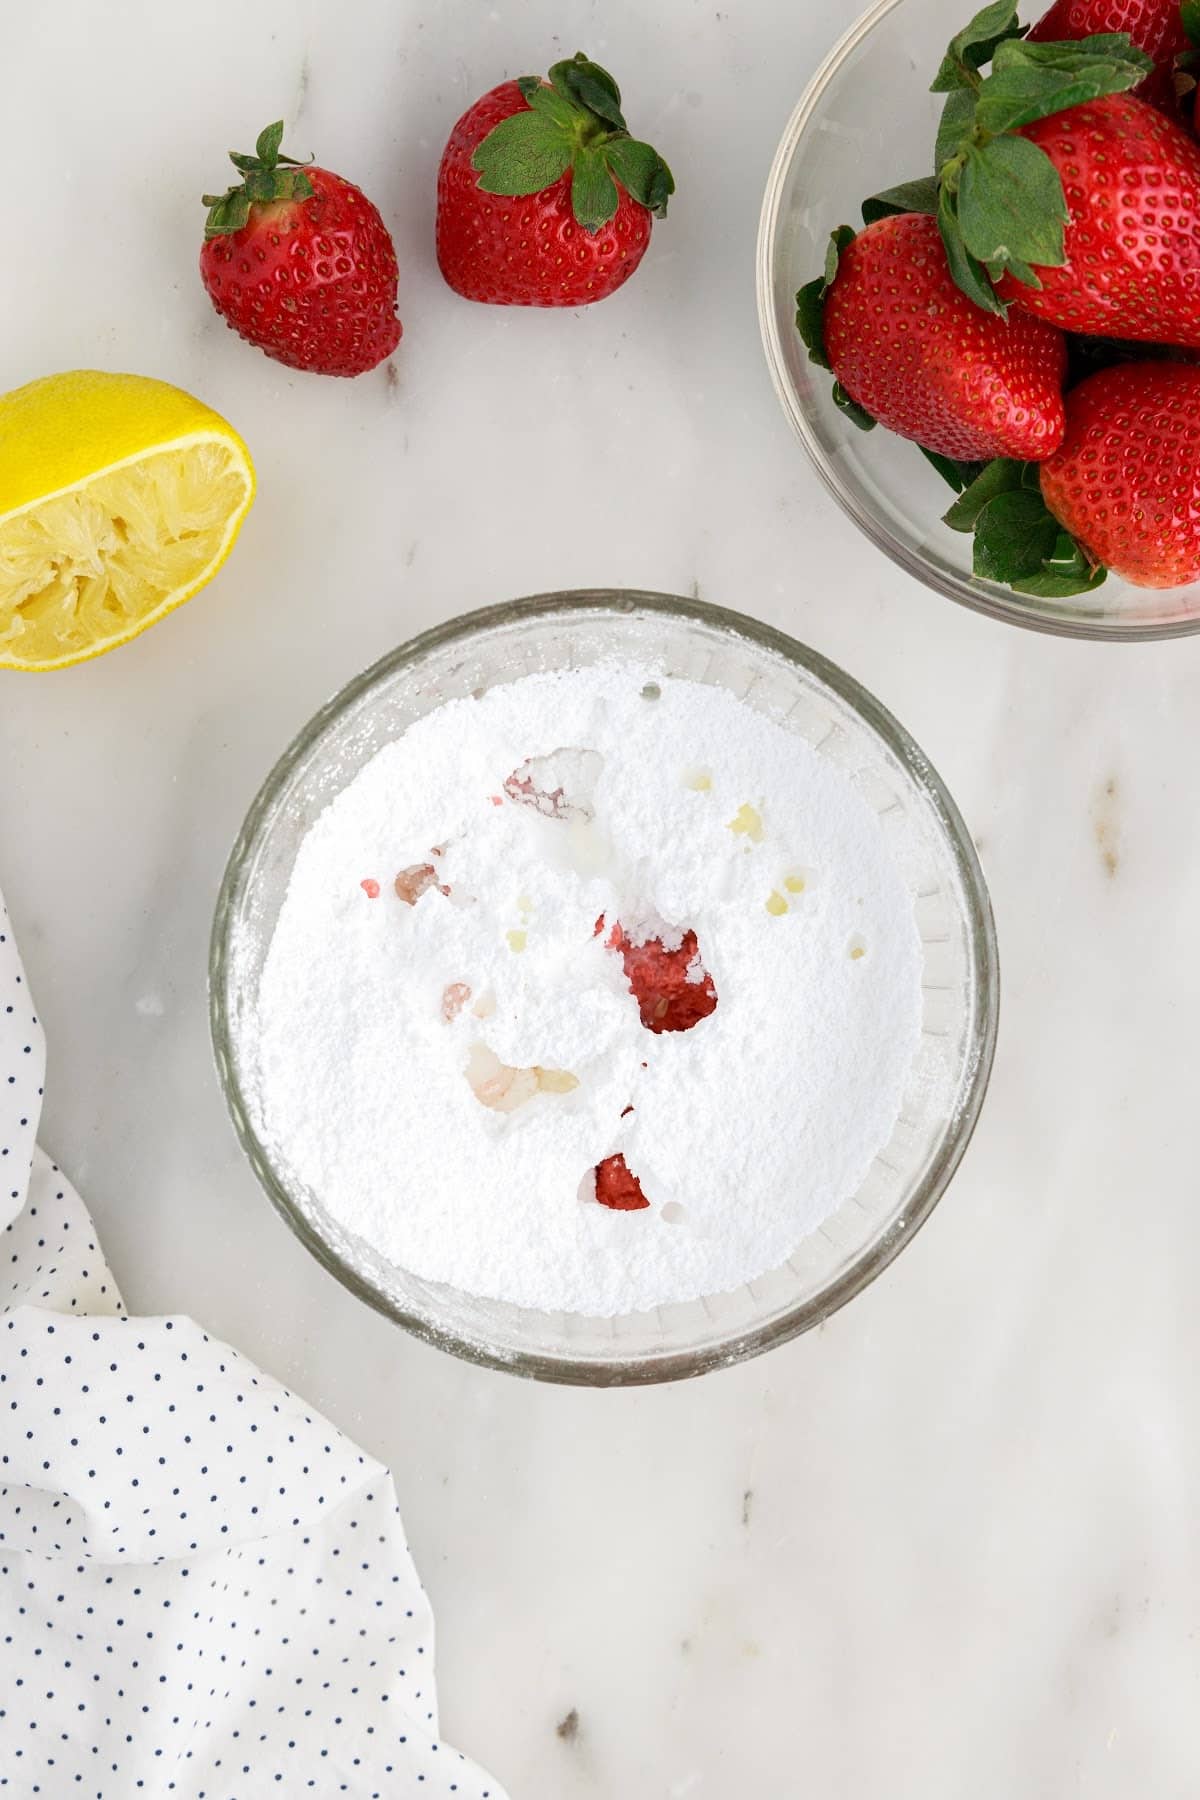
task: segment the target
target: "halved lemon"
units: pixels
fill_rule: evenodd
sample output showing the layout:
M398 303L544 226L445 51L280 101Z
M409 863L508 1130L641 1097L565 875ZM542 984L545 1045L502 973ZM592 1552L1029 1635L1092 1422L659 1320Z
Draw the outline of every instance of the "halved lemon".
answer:
M193 595L223 564L255 495L254 469L245 443L223 418L192 396L168 383L135 375L75 370L43 378L0 397L0 667L47 671L99 655L131 639Z

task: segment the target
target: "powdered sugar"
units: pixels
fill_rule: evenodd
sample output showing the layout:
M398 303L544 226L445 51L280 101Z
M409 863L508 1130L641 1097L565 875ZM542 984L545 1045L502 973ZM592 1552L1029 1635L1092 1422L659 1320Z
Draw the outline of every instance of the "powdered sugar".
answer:
M888 854L876 815L846 776L797 737L724 691L626 663L532 675L434 710L376 756L315 823L302 844L265 966L259 997L261 1103L272 1150L344 1226L417 1275L527 1306L605 1315L732 1289L777 1265L855 1190L894 1126L921 1024L920 953L910 893ZM647 1031L602 917L634 943L658 936L669 949L694 930L699 950L688 980L715 984L717 1007L688 1030ZM594 1200L593 1169L621 1153L651 1202L645 1210L611 1211Z

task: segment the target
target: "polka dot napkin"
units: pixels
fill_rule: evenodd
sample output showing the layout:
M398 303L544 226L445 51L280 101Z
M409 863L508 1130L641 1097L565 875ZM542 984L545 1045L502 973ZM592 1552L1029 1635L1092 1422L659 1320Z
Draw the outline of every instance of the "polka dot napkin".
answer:
M0 896L0 1796L132 1800L176 1794L190 1800L250 1800L269 1795L504 1798L485 1773L438 1739L431 1614L406 1548L391 1476L293 1395L185 1318L128 1318L78 1195L35 1143L45 1066L43 1038Z

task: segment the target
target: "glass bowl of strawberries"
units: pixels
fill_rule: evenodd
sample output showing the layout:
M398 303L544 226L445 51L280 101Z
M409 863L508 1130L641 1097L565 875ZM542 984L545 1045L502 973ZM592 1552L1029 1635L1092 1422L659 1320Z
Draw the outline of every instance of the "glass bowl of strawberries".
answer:
M1146 0L1132 26L1124 0L1058 0L1046 15L1018 17L1016 0L997 0L968 21L961 0L879 0L828 56L788 123L769 178L760 225L757 278L763 342L779 399L826 485L862 531L900 567L954 600L1002 620L1061 635L1108 639L1167 638L1200 630L1200 160L1193 61L1178 3Z

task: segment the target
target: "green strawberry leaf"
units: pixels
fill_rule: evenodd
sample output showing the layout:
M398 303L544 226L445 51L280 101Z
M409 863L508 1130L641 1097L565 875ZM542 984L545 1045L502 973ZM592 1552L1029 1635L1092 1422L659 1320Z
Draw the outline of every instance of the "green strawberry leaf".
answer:
M573 58L554 64L549 71L550 82L566 100L579 103L615 130L624 132L627 128L621 109L620 91L612 75L579 51Z
M557 91L530 77L532 85L528 93L522 86L522 91L530 108L565 133L569 142L575 130L579 117L578 110Z
M1026 138L1005 135L968 148L958 181L956 217L963 244L971 255L990 268L1011 266L1015 275L1030 264L1058 267L1064 262L1063 233L1068 215L1060 177L1046 153Z
M576 152L573 163L572 186L572 206L577 222L592 235L615 216L619 203L619 192L609 170L604 150L583 148Z
M259 168L246 170L244 178L244 190L250 202L267 203L276 197L276 171Z
M882 191L864 201L861 209L864 226L890 215L915 212L933 215L937 213L938 191L936 179L932 177L921 177Z
M981 510L976 521L973 566L975 575L1008 584L1044 573L1043 566L1055 549L1061 528L1048 510L1040 494L1022 488L996 494Z
M796 295L796 326L807 349L810 361L826 369L831 369L824 343L823 322L824 300L828 285L823 276L818 276L800 288Z
M946 457L919 444L919 451L955 493L960 493L970 485L986 466L976 462L963 461Z
M1074 537L1067 531L1060 529L1053 553L1046 560L1046 569L1063 576L1088 577L1094 572L1096 566Z
M1097 588L1106 575L1048 510L1041 491L1039 464L1000 457L980 467L945 514L944 522L956 531L974 532L973 567L976 576L1004 583L1031 597L1063 598Z
M938 223L951 275L956 284L967 297L984 310L1007 318L1007 308L996 294L983 264L969 251L964 243L957 212L957 197L947 183L943 182L939 197Z
M943 516L944 521L950 528L962 532L973 532L985 506L1002 494L1015 491L1022 487L1025 464L1010 458L997 458L985 465Z
M1140 70L1142 76L1154 69L1154 61L1150 54L1133 44L1130 33L1123 31L1093 33L1082 39L1065 41L1031 41L1009 42L999 49L995 58L993 72L1017 69L1029 64L1039 64L1068 73L1089 69L1099 63L1127 64Z
M1049 43L1003 42L996 51L991 74L982 82L976 97L975 124L983 131L995 136L1083 103L1132 88L1154 68L1153 59L1133 47L1126 33L1098 35L1075 43Z
M212 196L205 196L203 201L210 206L205 226L205 239L236 232L248 223L250 208L250 197L245 188L240 186L231 188L223 195L214 200Z
M951 41L930 89L936 93L978 86L978 68L992 60L998 46L1006 40L1020 34L1023 30L1016 18L1017 0L994 0L977 14Z
M947 161L962 149L970 138L974 125L975 93L968 89L957 89L948 95L944 104L935 145L934 160L934 174L939 174Z
M1190 43L1194 46L1200 47L1200 0L1183 0L1180 9L1181 21L1184 32Z
M276 168L271 170L255 170L246 172L244 180L244 192L252 203L267 204L282 200L293 201L311 197L314 191L311 181L302 172Z
M262 164L271 165L278 159L284 130L284 121L278 120L266 127L260 134L256 143L256 156Z
M1108 572L1103 565L1087 566L1087 572L1078 574L1060 571L1048 563L1041 571L1012 581L1010 585L1018 592L1029 596L1052 599L1063 598L1095 590L1104 583Z
M1010 254L1005 261L988 266L988 273L995 282L1007 271L1025 285L1038 290L1044 285L1034 270L1020 259Z
M831 232L829 243L827 247L824 271L824 279L826 287L831 285L836 276L841 256L857 236L852 227L844 225L836 228Z
M669 196L674 192L674 179L668 166L650 145L630 138L614 138L604 147L609 169L636 200L657 216L662 217L666 215Z
M835 404L860 430L869 431L874 429L877 422L865 409L851 398L839 381L835 381L832 390L832 396Z
M830 235L823 273L800 288L796 295L796 326L808 350L811 361L827 369L832 368L825 349L823 325L824 301L829 288L836 276L842 251L854 240L856 234L851 227L844 225L836 228Z
M520 196L536 193L552 185L564 174L571 163L571 145L567 136L555 122L538 109L513 114L501 121L475 149L471 162L479 175L479 187L485 192L501 195Z

